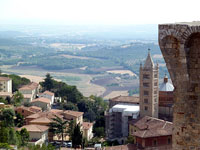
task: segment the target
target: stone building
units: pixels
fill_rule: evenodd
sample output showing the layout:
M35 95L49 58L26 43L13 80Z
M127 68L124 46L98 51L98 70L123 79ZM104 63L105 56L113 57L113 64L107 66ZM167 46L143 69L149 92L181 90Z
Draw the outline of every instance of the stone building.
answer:
M153 61L149 52L144 65L143 67L141 64L140 69L140 116L142 117L147 115L153 117L158 118L158 102L159 92L158 94L159 86L159 69L158 64L156 65L154 65Z
M155 150L155 149L162 150L158 147L163 147L163 150L165 149L171 149L172 141L172 130L173 126L172 122L170 122L155 118L147 116L146 116L137 120L129 122L129 135L134 137L134 144L136 144L138 149L144 149L148 148L151 149L151 148Z
M174 127L173 132L173 146L172 146L174 150L192 150L200 148L200 116L199 118L200 110L200 49L200 22L182 22L184 23L167 24L163 24L159 25L159 44L168 69L173 83L175 87L174 94L174 102L173 123Z
M162 83L160 84L159 93L159 118L163 119L167 120L166 119L171 121L172 120L173 112L173 103L174 105L173 94L174 87L168 80L168 78L165 74L165 76Z

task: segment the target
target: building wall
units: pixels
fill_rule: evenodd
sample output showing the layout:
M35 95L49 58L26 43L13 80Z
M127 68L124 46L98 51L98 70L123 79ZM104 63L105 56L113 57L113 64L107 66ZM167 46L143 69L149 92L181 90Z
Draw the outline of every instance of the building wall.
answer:
M7 92L12 93L12 80L7 80L9 81L0 81L0 84L1 92Z
M42 108L42 110L49 110L50 108L50 104L41 102L40 101L36 101L31 103L33 104L31 105L36 106Z
M158 102L159 92L158 94L159 86L159 75L158 66L156 66L153 68L143 68L141 65L140 70L140 116L142 117L147 115L153 117L158 118Z
M25 118L30 115L34 114L34 113L25 109L19 108L15 110L18 114L19 113L25 117L23 118Z
M44 143L47 141L48 141L48 130L44 132L29 132L29 139L30 141L38 139L36 140L38 141L39 139L39 143L38 144L42 145Z
M165 146L172 145L172 136L161 136L159 137L143 138L136 137L137 145L140 147L146 148L149 147L156 147Z
M54 96L52 96L44 93L39 96L42 97L49 99L50 101L51 99L51 104L55 103L54 102Z

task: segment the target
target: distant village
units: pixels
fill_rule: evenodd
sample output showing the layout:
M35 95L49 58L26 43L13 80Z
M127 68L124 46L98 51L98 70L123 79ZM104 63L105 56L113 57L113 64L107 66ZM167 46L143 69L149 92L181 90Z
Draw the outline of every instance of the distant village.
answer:
M140 91L139 96L118 96L109 100L108 109L104 112L105 118L105 137L102 137L102 140L98 141L92 145L88 145L88 148L93 149L117 150L128 149L134 150L141 149L152 149L156 148L161 149L171 149L172 143L172 119L173 93L174 87L168 80L166 75L159 87L159 65L154 63L149 52L144 65L140 64ZM22 105L18 106L11 105L7 105L1 102L0 105L1 112L6 109L13 109L17 113L21 114L24 118L24 125L19 128L15 128L18 132L24 128L28 131L29 135L28 143L32 145L41 145L50 143L57 148L59 145L63 147L73 147L73 143L70 138L69 134L53 134L50 125L57 118L68 122L73 121L75 125L79 125L82 136L88 141L92 140L94 136L93 131L93 126L95 122L85 122L83 116L85 112L81 112L72 110L66 110L56 109L56 103L62 102L61 97L56 97L54 92L46 90L41 93L41 84L32 82L22 86L17 91L23 95L23 100ZM12 79L2 76L0 79L0 90L1 88L0 96L5 99L9 97L11 100L14 94L12 91ZM113 144L111 145L104 145L105 140ZM69 124L65 127L69 129Z

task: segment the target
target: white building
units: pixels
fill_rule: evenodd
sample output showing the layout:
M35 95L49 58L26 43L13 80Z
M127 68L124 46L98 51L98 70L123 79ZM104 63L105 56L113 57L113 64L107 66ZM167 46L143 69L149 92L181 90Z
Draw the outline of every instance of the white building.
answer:
M88 141L92 139L93 137L93 131L92 133L93 129L93 123L87 122L83 122L82 127L83 125L83 136L84 138L85 136Z
M12 79L11 79L7 77L0 77L0 92L3 92L12 93Z
M50 110L51 108L51 101L47 98L42 97L35 99L30 103L34 106L36 106L42 108L43 112L45 110Z
M42 146L42 144L46 144L44 143L48 142L48 128L49 128L48 126L38 125L34 125L30 124L32 125L26 125L22 127L19 129L18 129L19 131L24 128L29 132L29 143L34 145L38 145Z
M52 105L54 103L54 99L55 97L54 93L53 93L49 91L45 91L45 92L39 94L39 98L40 97L48 98L51 102Z
M108 115L107 113L106 116L106 135L107 139L112 140L118 140L120 143L124 143L124 139L128 136L128 122L133 119L137 119L139 115L140 109L138 104L118 104L109 109Z
M22 93L24 97L24 102L30 102L34 99L35 99L37 95L39 92L40 85L38 83L32 82L30 84L22 86L22 87L18 89L20 93Z

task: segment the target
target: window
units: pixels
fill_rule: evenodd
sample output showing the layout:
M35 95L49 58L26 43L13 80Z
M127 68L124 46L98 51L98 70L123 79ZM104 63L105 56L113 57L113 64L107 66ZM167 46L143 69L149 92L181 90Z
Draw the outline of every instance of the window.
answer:
M154 94L157 94L157 91L154 91Z
M156 82L154 82L154 86L158 86L158 83Z
M148 104L148 99L144 99L144 103Z
M148 111L148 106L145 106L144 109L146 111Z
M149 77L150 79L149 74L143 74L143 79L149 79Z
M158 74L154 74L154 78L157 78L158 76Z
M154 98L154 102L157 102L157 98Z
M154 140L154 146L157 146L157 140Z
M149 92L148 91L144 91L144 95L149 95Z
M24 113L24 110L22 110L22 113Z
M171 138L168 138L168 144L171 144Z
M143 83L144 88L145 87L149 87L149 83Z

